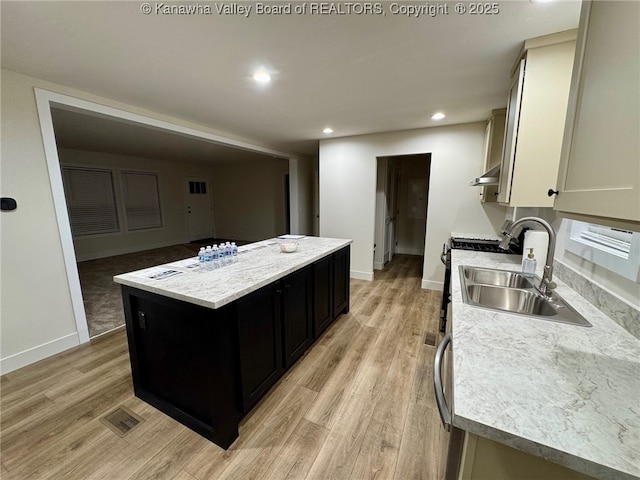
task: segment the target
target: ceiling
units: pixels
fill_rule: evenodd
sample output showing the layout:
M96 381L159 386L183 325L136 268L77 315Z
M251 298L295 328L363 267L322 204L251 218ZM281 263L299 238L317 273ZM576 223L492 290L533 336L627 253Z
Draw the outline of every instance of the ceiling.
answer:
M102 115L80 113L76 110L70 110L59 108L51 108L57 147L62 148L100 152L144 158L180 162L208 163L261 161L278 157L261 153L180 134L170 133L159 128L154 128Z
M510 70L525 39L577 27L580 5L579 0L539 3L523 0L500 1L498 15L456 15L451 1L433 5L448 5L449 14L413 17L393 13L390 0L382 2L382 14L255 14L256 3L236 2L225 5L253 6L249 16L217 13L220 2L181 3L209 7L212 14L172 15L154 11L157 5L179 5L172 2L151 2L152 14L143 15L140 1L1 1L1 56L3 68L180 119L281 151L316 155L323 127L332 126L335 136L366 134L486 120L492 109L505 106ZM145 146L162 144L159 131L123 133L124 125L60 110L56 115L56 135L72 148L92 149L96 144L108 142L107 130L112 127L135 155L144 156ZM206 142L172 138L165 141L205 156L213 155ZM251 79L253 69L262 66L272 73L272 83L260 87ZM436 111L446 112L447 118L437 123L429 118ZM426 5L423 2L403 2L395 5ZM297 1L292 6L315 3ZM346 12L347 3L337 4ZM136 144L136 138L148 138Z

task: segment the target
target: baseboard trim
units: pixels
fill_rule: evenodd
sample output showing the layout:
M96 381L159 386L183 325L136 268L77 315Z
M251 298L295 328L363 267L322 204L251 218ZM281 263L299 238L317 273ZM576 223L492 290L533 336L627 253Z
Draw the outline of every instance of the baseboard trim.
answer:
M432 281L423 279L421 283L421 288L424 289L442 291L444 287L444 282Z
M350 278L369 281L373 281L374 277L373 273L350 270Z
M74 333L65 336L7 357L0 360L0 375L6 374L49 357L73 347L80 345L78 334Z

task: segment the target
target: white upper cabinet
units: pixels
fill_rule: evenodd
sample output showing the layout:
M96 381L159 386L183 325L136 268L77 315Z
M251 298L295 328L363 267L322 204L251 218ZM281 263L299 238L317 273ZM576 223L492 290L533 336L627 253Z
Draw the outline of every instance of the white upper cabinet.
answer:
M547 195L549 188L555 185L557 180L576 43L576 29L532 39L525 42L523 51L513 71L511 87L508 100L502 162L497 201L505 205L524 207L553 207L553 199Z
M558 194L553 208L571 216L597 223L623 226L639 232L640 224L640 3L636 1L585 1L582 8L576 53L561 162L557 184Z

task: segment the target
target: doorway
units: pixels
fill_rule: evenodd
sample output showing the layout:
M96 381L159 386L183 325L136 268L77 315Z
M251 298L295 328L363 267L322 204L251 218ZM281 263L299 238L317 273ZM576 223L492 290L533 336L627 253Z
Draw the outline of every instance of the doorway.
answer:
M288 173L284 175L284 202L285 224L285 233L287 234L291 233L291 220L290 197L290 176Z
M217 135L161 120L57 93L35 88L35 95L47 166L62 249L64 264L79 343L87 343L90 337L77 263L77 258L65 196L53 122L52 108L86 115L92 118L114 120L116 125L139 127L153 132L167 133L183 139L206 143L211 148L222 148L227 158L235 157L235 154L248 155L289 158L289 154ZM119 137L117 144L122 144L125 137ZM126 138L135 138L137 135L127 135ZM210 153L208 147L203 153ZM155 142L148 142L152 147Z
M188 242L194 242L215 237L214 231L213 210L213 203L211 185L211 180L203 177L189 176L185 176L185 202L187 220L188 234Z
M423 256L425 243L431 154L422 154L377 157L376 209L374 251L374 270L382 270L385 266L396 254L417 255Z

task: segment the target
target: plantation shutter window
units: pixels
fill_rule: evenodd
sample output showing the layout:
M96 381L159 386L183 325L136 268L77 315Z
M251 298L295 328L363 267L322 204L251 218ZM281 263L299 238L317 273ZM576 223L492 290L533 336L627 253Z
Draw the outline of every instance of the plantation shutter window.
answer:
M74 167L63 167L62 170L68 210L72 233L74 237L88 235L119 232L119 226L111 170Z
M124 201L124 206L126 217L128 230L137 230L161 227L162 225L158 188L158 179L156 174L143 172L122 172L122 177Z

